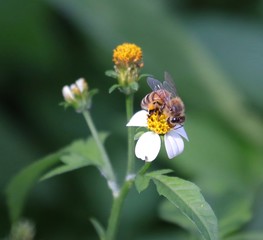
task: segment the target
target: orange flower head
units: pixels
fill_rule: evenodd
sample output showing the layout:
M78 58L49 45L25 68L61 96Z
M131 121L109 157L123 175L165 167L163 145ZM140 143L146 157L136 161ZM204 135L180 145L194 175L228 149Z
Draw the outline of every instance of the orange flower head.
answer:
M142 52L141 48L134 44L128 43L124 43L120 45L119 45L114 49L113 54L113 62L114 62L116 66L121 66L128 67L134 64L138 67L140 68L143 66L142 59Z

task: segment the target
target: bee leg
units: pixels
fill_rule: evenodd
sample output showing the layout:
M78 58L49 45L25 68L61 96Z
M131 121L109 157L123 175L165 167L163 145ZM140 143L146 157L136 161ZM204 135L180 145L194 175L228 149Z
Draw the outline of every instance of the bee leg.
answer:
M148 111L149 115L152 115L155 111L155 109L149 109Z

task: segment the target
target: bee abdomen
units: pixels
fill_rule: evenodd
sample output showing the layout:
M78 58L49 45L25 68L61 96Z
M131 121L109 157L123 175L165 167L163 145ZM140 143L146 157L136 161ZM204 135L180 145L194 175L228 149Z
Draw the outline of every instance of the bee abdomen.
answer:
M147 110L149 110L149 107L151 111L153 109L151 108L159 107L163 105L163 101L162 100L156 92L152 92L148 94L142 99L141 104L141 108Z

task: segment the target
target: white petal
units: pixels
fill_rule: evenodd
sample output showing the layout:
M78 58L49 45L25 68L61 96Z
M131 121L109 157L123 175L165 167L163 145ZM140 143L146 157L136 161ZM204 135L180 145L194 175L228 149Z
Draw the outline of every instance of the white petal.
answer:
M64 98L67 102L67 100L71 101L69 100L74 100L74 97L69 87L70 86L64 86L62 90L62 94Z
M161 141L159 135L153 132L146 132L141 136L137 142L135 149L135 153L136 157L148 162L150 162L154 160L157 156L160 150L161 145Z
M184 149L184 144L183 140L179 134L174 130L171 130L171 131L166 134L165 133L164 140L165 146L167 154L169 159L173 158L181 153Z
M134 126L143 127L147 127L147 118L148 112L144 110L140 110L142 111L139 111L133 115L129 122L128 122L126 126Z
M176 133L183 137L184 138L188 141L189 141L187 134L183 126L180 126L177 128L173 130L177 132Z
M85 78L81 78L79 79L75 82L80 91L81 92L82 92L87 88L87 84L84 79Z

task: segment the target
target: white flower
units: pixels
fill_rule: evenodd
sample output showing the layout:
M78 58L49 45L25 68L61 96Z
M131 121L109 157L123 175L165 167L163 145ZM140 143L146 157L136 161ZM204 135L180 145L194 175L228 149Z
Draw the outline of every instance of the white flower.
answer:
M135 156L145 161L150 162L154 160L157 156L160 150L161 146L161 139L158 133L153 131L149 131L142 134L136 143L135 152ZM183 126L176 126L176 127L167 131L164 135L164 143L167 154L169 159L173 158L181 153L184 149L184 143L182 137L188 141L188 138ZM135 126L140 127L148 127L148 111L142 110L133 115L133 116L130 120L127 125L129 127ZM162 125L161 121L156 124Z
M67 86L67 85L63 87L62 92L64 98L66 102L71 103L75 101L76 101L77 98L86 98L87 93L88 89L88 87L87 83L84 78L80 78L74 83L69 86Z
M72 106L77 112L81 112L84 110L89 108L91 103L91 95L89 90L88 92L88 85L84 78L80 78L70 85L69 86L67 85L62 88L62 94L64 98L65 102L62 104L66 107ZM94 95L94 90L93 93Z
M64 86L62 90L63 98L64 96L65 101L70 102L74 101L75 99L75 98L72 92L71 91L70 87L68 86Z
M87 84L87 83L84 78L79 78L81 79L78 79L75 83L78 88L80 91L81 92L82 92L86 91L88 87Z

